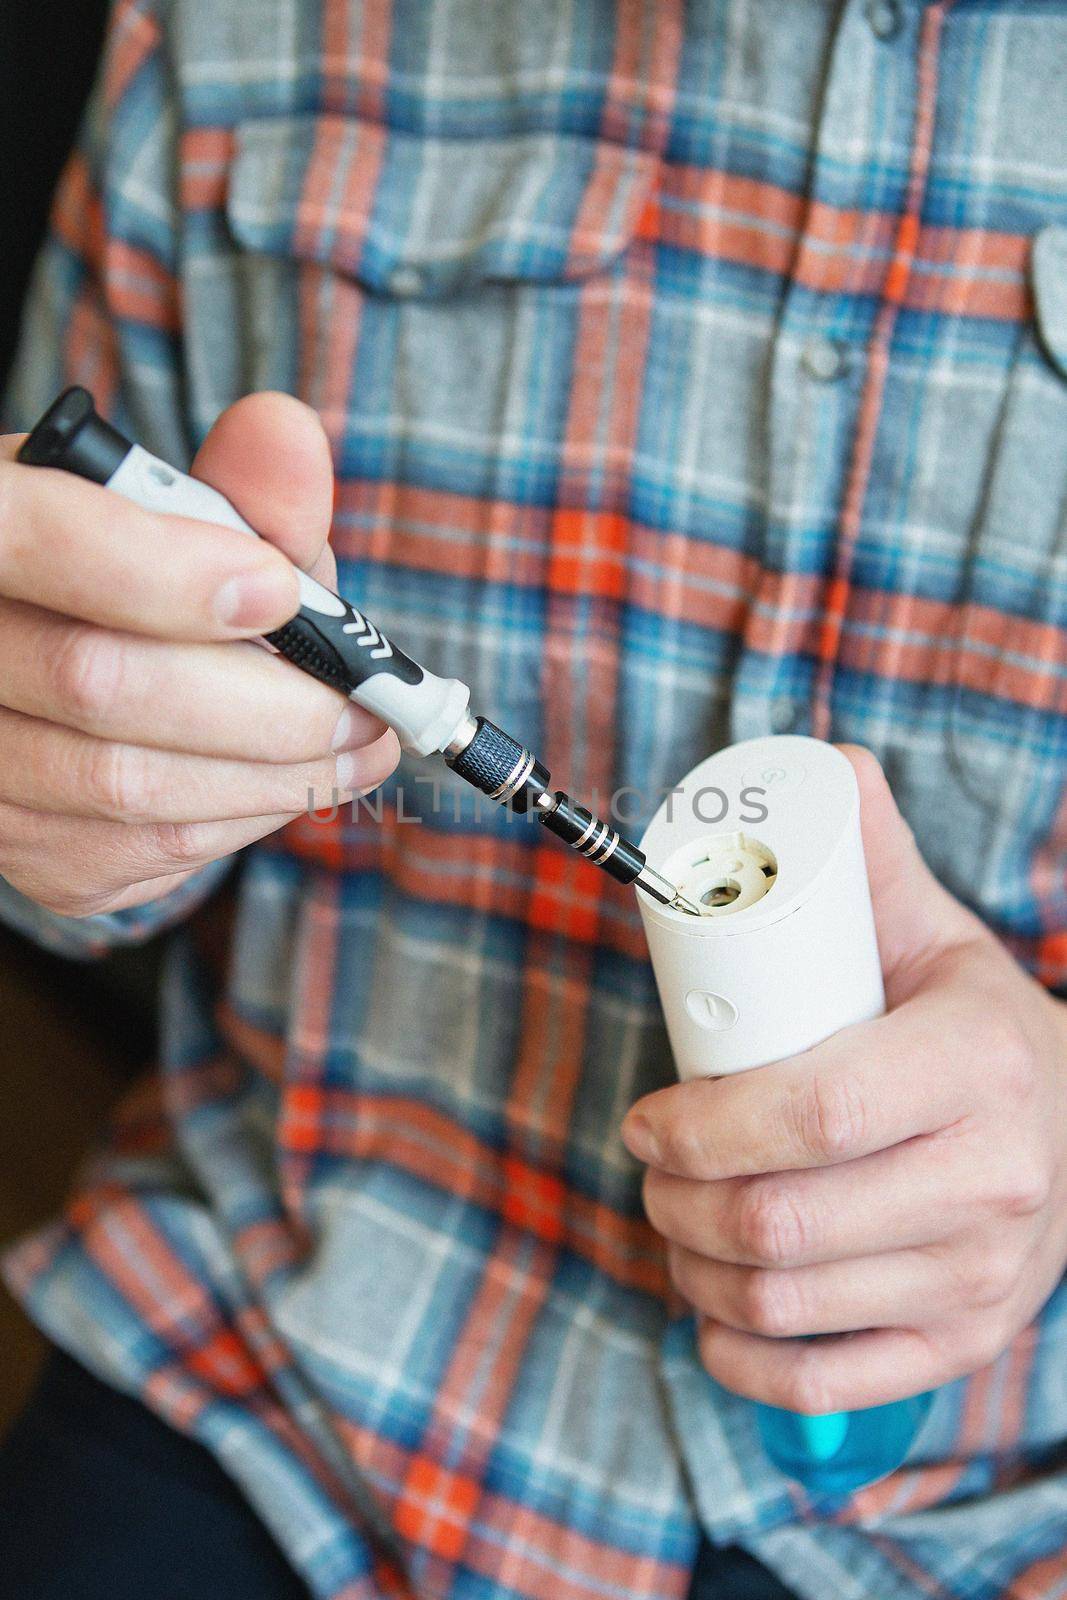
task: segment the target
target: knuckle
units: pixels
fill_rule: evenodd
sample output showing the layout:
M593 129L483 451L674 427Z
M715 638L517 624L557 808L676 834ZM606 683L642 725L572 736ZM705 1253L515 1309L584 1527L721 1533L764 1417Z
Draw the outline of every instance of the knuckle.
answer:
M81 781L84 794L93 809L108 818L130 821L142 820L150 805L150 786L143 752L135 747L113 742L99 742L86 753Z
M815 1074L793 1102L795 1129L800 1150L818 1161L835 1161L861 1149L868 1120L860 1081L852 1074Z
M1034 1216L1046 1209L1052 1198L1053 1185L1051 1173L1047 1165L1035 1158L1016 1163L1005 1184L1001 1202L1001 1209L1008 1217L1023 1219Z
M162 822L151 825L150 836L152 853L159 859L178 868L194 866L202 862L205 854L203 837L200 825L192 823L172 822Z
M675 1117L668 1120L659 1132L659 1142L663 1163L669 1170L698 1178L709 1175L708 1158L703 1132L699 1125L691 1119Z
M985 1042L987 1056L995 1065L1000 1096L1012 1106L1017 1108L1030 1103L1036 1091L1039 1077L1037 1056L1032 1044L1014 1017L996 1013L988 1021Z
M742 1313L748 1326L755 1332L772 1337L788 1337L803 1331L804 1313L801 1294L792 1274L768 1269L757 1269L747 1274L742 1293Z
M986 1251L969 1269L966 1287L968 1304L984 1309L994 1307L1004 1302L1011 1294L1018 1282L1018 1262L1014 1253L1003 1249Z
M976 1322L968 1334L963 1337L959 1345L960 1357L959 1366L962 1373L974 1373L992 1365L1001 1355L1009 1343L1011 1335L1006 1323L998 1319L986 1317Z
M121 692L123 673L123 651L118 641L103 631L86 625L71 627L55 655L52 668L54 688L60 710L69 714L78 722L98 725Z
M835 1410L835 1401L825 1372L823 1354L815 1344L800 1344L792 1354L794 1358L781 1375L781 1395L778 1403L791 1411L805 1415L820 1415Z
M787 1186L779 1181L760 1178L747 1185L741 1190L738 1202L737 1230L739 1243L745 1253L757 1266L778 1267L794 1265L809 1246L807 1223Z

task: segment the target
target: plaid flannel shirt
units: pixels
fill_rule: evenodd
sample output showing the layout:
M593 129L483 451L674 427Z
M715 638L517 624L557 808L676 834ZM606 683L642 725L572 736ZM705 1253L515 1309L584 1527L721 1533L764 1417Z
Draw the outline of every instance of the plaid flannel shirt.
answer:
M119 423L160 454L185 460L220 410L245 391L281 386L313 404L328 429L339 473L334 538L343 589L430 667L471 683L476 707L535 746L578 796L632 785L649 799L724 742L785 729L862 742L877 752L931 866L1050 987L1067 985L1067 5L901 0L576 0L119 0L94 111L62 185L30 309L10 420L25 427L64 379L87 382ZM699 1534L741 1542L808 1600L1051 1600L1067 1591L1067 1296L1062 1290L991 1367L942 1391L905 1467L834 1509L811 1503L763 1458L749 1408L705 1377L617 1129L628 1103L673 1075L632 896L554 844L406 768L375 816L297 822L245 856L229 892L194 914L169 945L161 1072L126 1101L60 1223L15 1250L7 1274L47 1333L218 1453L322 1600L378 1595L596 1600L684 1595ZM60 948L92 950L188 913L217 872L163 905L79 924L43 915L6 890L7 916Z

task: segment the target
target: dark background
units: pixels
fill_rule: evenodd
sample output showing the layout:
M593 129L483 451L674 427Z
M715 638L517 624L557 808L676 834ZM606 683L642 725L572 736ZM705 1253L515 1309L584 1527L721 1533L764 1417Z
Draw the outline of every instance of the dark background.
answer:
M102 963L81 964L48 957L0 927L0 1244L53 1215L62 1201L74 1165L114 1096L137 1068L150 1059L153 1046L152 996L157 955L153 949L128 952ZM22 301L46 222L52 192L77 128L95 70L107 11L106 0L0 0L0 391L14 352ZM41 1343L6 1293L0 1290L0 1428L20 1404L40 1358Z
M21 301L46 220L48 205L60 168L73 139L98 58L107 8L104 0L33 0L21 5L9 0L0 6L0 214L2 218L0 260L0 388L13 353Z

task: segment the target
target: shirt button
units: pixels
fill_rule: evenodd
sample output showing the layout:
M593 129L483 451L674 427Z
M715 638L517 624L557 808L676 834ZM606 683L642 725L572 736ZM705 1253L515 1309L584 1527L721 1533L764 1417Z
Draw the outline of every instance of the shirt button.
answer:
M412 297L420 294L424 288L424 281L423 276L416 268L408 266L395 269L388 278L388 287L391 293L399 297Z
M791 697L779 697L772 700L770 708L770 722L773 733L781 734L788 733L797 727L801 719L801 709Z
M867 0L865 12L869 25L878 40L889 41L896 37L901 30L903 23L902 8L899 0Z
M847 356L844 347L830 338L821 335L811 338L805 346L801 356L801 365L811 378L819 382L832 382L842 377L847 369Z

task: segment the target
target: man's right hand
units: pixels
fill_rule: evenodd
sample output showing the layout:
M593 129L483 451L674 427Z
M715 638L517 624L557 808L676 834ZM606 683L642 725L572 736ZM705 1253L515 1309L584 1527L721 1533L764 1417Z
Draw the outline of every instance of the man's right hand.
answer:
M298 610L297 564L332 586L336 572L328 544L333 478L328 444L314 412L286 395L260 394L239 401L219 418L196 458L193 472L229 497L263 540L202 522L148 513L97 485L54 471L15 463L21 436L0 437L0 876L39 905L71 917L114 911L162 897L199 869L276 829L307 809L310 789L321 803L378 785L393 771L400 755L396 735L376 719L278 657L243 641L280 626Z

